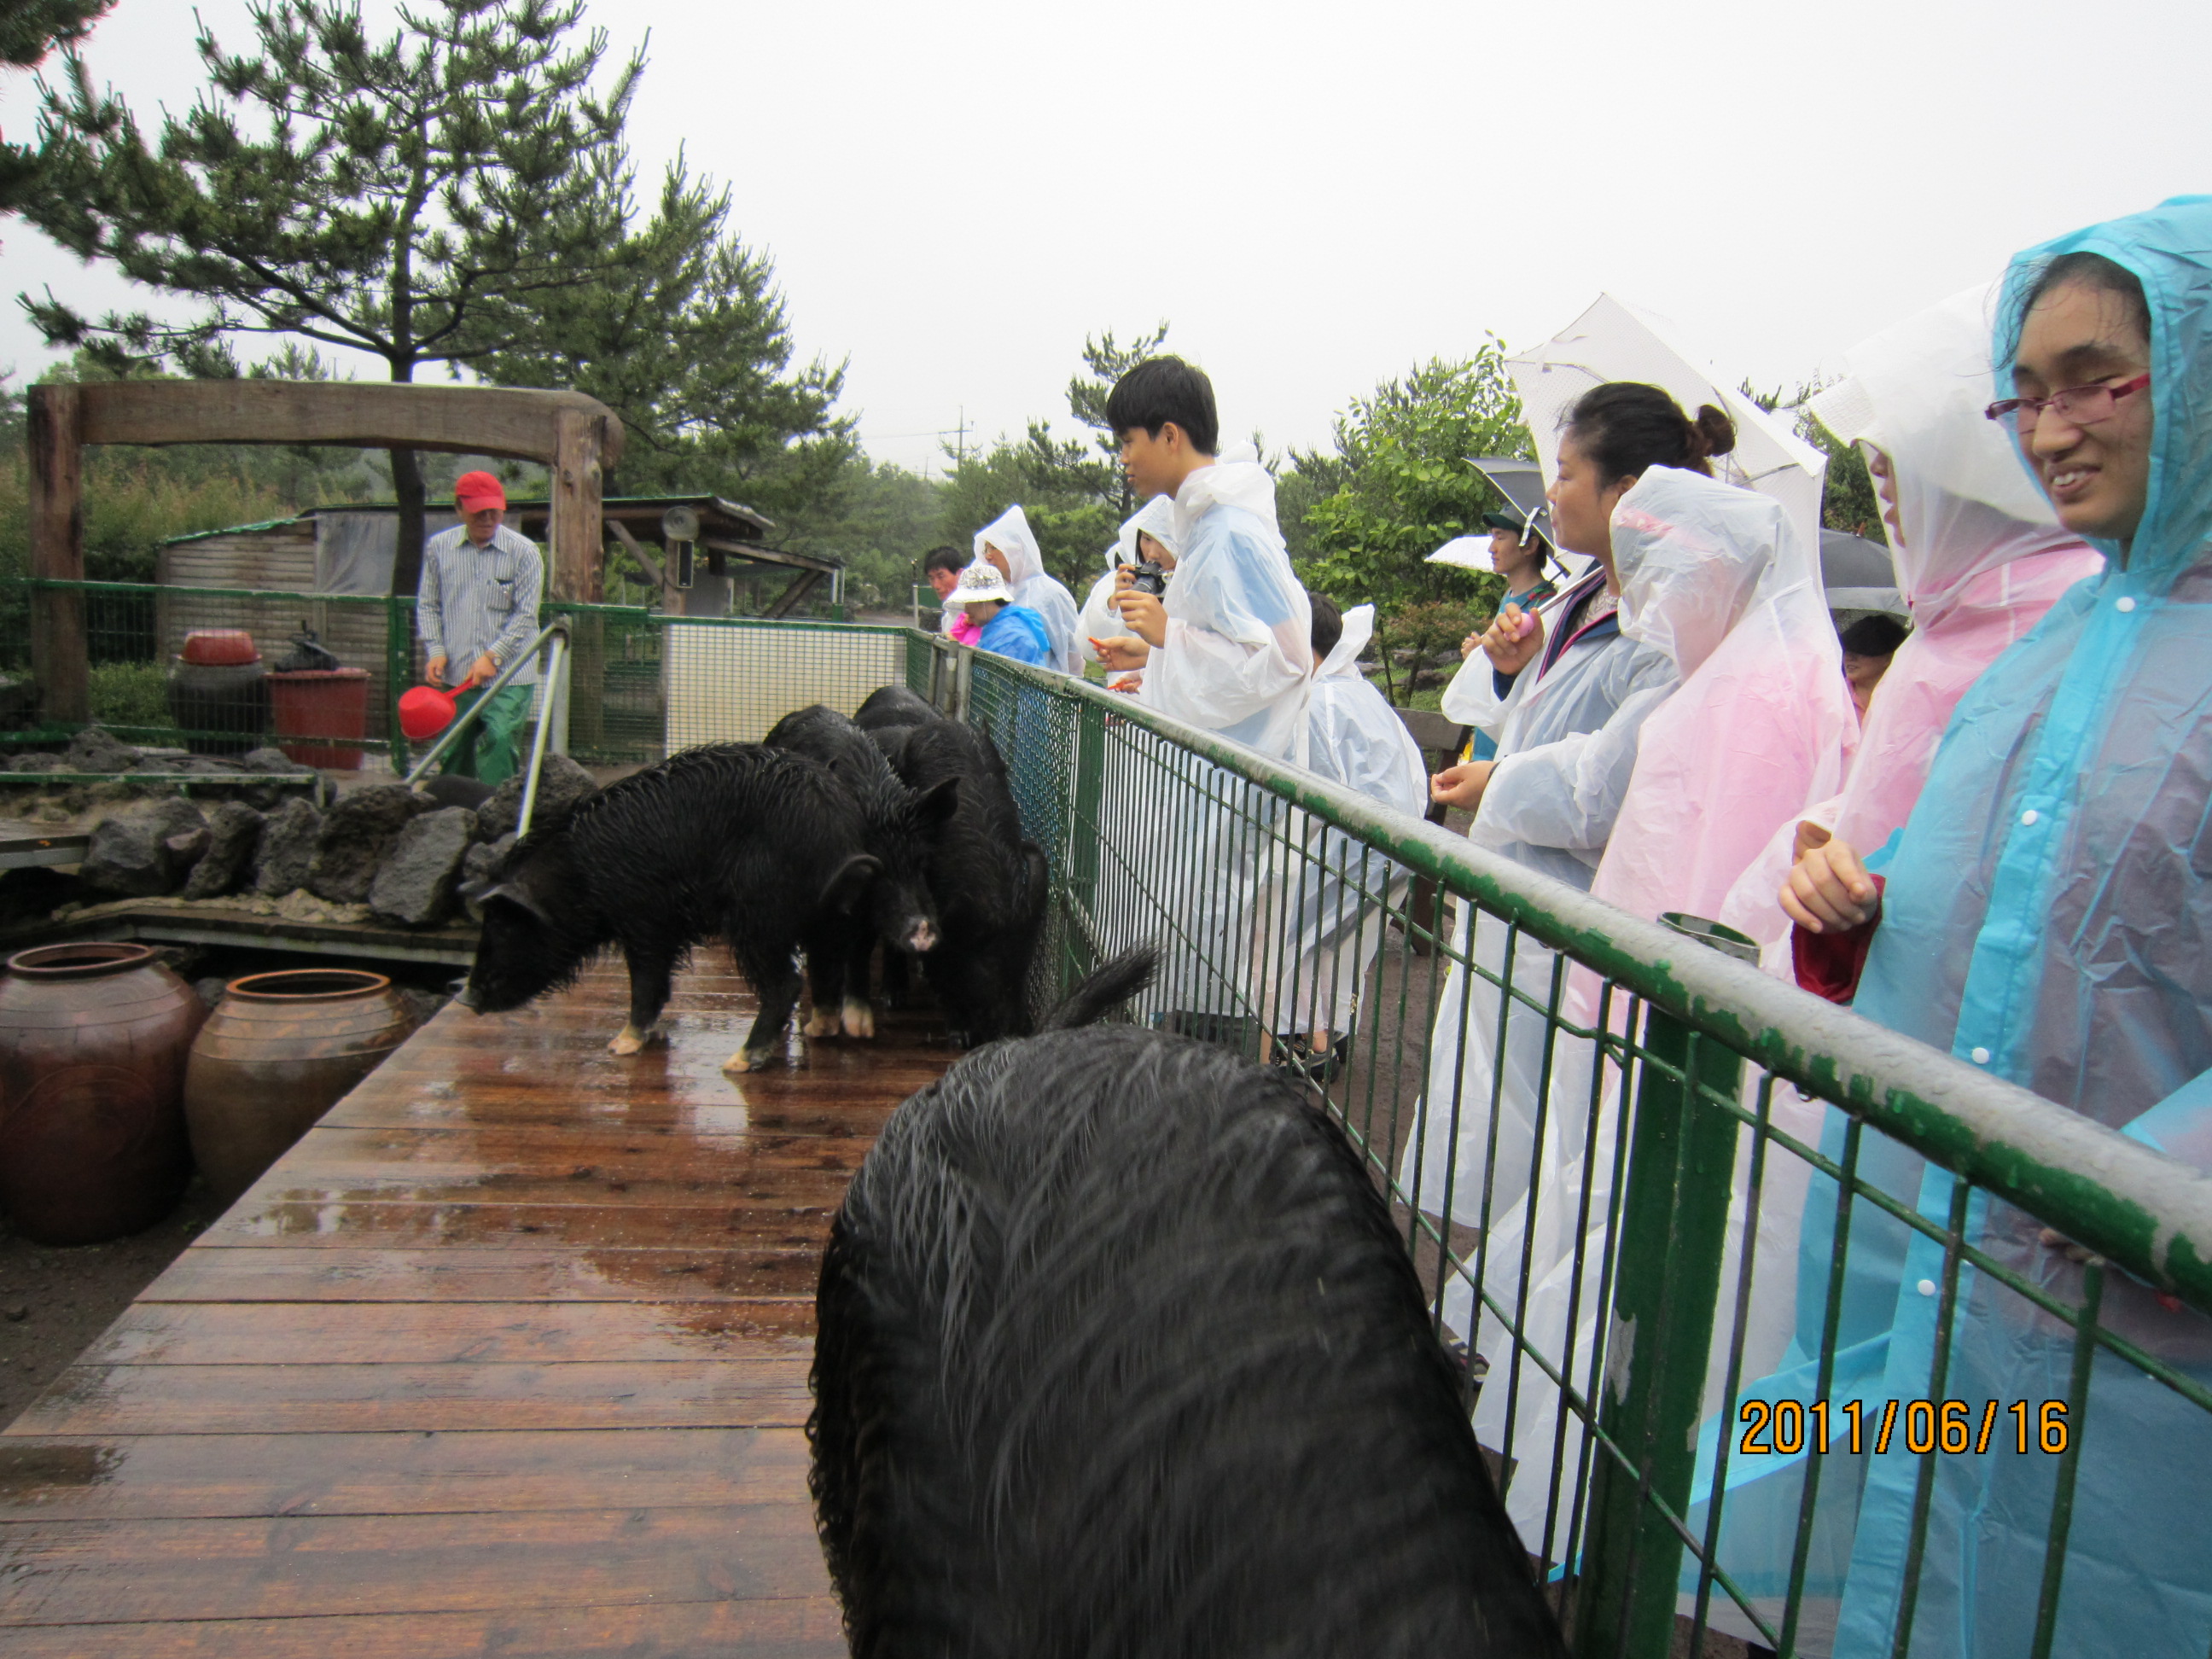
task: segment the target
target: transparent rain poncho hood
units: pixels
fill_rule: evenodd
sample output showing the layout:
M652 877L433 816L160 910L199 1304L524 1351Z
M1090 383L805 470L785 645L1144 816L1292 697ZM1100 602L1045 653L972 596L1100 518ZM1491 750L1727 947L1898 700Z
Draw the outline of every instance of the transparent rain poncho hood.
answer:
M1782 823L1838 787L1855 720L1821 586L1814 545L1800 533L1791 513L1772 498L1686 471L1653 466L1620 501L1612 521L1623 635L1662 651L1674 662L1681 684L1643 726L1632 778L1591 891L1648 918L1672 910L1714 918L1735 884Z
M1160 495L1146 502L1121 525L1115 543L1105 551L1105 572L1092 586L1080 607L1076 640L1080 656L1088 662L1101 660L1090 641L1127 635L1128 630L1117 612L1107 604L1116 590L1115 572L1120 566L1139 562L1137 538L1140 532L1150 536L1179 559L1182 551L1175 524L1175 502L1172 497ZM1136 684L1135 672L1115 676L1115 684ZM1176 572L1170 567L1164 574L1171 584Z
M1015 603L1035 611L1044 626L1050 650L1045 665L1071 673L1079 673L1082 659L1077 647L1077 607L1072 593L1045 571L1039 546L1021 506L1017 503L974 536L974 557L983 560L987 546L995 548L1006 557Z
M2012 264L1996 330L1994 386L2009 391L2008 347L2023 295L2046 260L2074 250L2100 253L2138 277L2149 304L2153 428L2146 507L2136 536L2101 574L2074 587L1962 697L1902 836L1875 865L1889 882L1856 1005L1861 1012L2205 1168L2212 1156L2212 198L2198 197L2092 228L2028 251ZM2212 1421L2176 1394L2097 1353L2083 1416L2054 1652L2197 1652L2212 1644L2212 1553L2204 1546L2203 1494L2212 1483ZM1914 1618L1931 1651L2026 1651L2033 1627L2057 1459L2004 1450L1984 1458L1936 1458ZM1972 1400L2065 1398L2072 1359L2067 1332L1984 1273L1964 1273L1942 1392ZM1890 1652L1920 1461L1895 1454L1870 1460L1838 1626L1838 1653ZM1915 1291L1943 1273L1942 1249L1917 1237L1904 1246L1876 1398L1926 1395L1938 1356L1938 1298ZM2104 1281L2101 1323L2142 1349L2212 1382L2212 1321L2114 1273ZM2083 1268L2043 1243L2034 1219L1978 1194L1968 1206L1968 1237L1990 1258L2070 1303L2081 1297ZM1951 1178L1931 1170L1917 1196L1923 1214L1948 1214Z
M1872 699L1842 793L1802 814L1863 852L1881 845L1908 817L1959 697L2000 653L2032 629L2067 587L2101 569L2102 557L2063 528L2023 468L2006 431L1983 415L1990 397L1989 342L1999 290L1990 283L1957 295L1855 347L1846 358L1847 377L1811 400L1810 410L1837 437L1880 452L1891 469L1895 522L1884 520L1899 589L1914 623ZM1783 827L1730 896L1719 919L1763 939L1776 937L1781 917L1777 895L1795 857L1796 822ZM1777 950L1776 970L1788 973L1787 956Z

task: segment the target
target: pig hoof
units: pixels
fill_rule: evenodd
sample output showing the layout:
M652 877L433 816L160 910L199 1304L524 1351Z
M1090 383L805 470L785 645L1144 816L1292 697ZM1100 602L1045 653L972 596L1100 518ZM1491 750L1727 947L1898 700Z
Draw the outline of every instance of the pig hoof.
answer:
M848 1000L842 1007L842 1025L845 1035L851 1037L872 1039L875 1033L872 1005L864 1000Z
M836 1036L840 1028L839 1017L833 1007L817 1007L812 1013L803 1028L803 1035L810 1038L815 1038Z
M724 1063L721 1069L726 1073L744 1073L757 1068L765 1063L767 1054L757 1054L748 1049L741 1049L729 1057Z
M650 1038L650 1030L641 1031L633 1024L626 1024L623 1030L608 1042L608 1052L619 1056L633 1055L641 1051Z

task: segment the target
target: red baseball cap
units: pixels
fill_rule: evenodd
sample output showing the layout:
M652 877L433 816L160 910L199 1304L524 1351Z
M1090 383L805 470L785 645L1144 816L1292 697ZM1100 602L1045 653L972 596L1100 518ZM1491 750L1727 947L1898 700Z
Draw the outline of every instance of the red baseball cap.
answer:
M456 503L463 513L471 513L488 507L506 508L507 504L502 487L495 476L485 471L477 471L464 474L455 482Z

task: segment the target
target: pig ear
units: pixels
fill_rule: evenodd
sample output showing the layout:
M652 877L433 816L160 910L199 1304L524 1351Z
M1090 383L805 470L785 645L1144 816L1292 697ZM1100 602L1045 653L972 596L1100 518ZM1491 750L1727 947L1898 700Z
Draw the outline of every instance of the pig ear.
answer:
M920 794L915 801L919 823L926 829L935 829L949 822L957 809L959 778L951 777L941 781Z
M519 908L548 927L554 926L552 918L536 897L517 883L505 882L489 887L473 896L473 901L481 908L487 908L495 902L505 902Z
M881 871L881 862L871 855L861 854L848 858L831 876L821 896L821 905L842 914L849 914L867 886Z

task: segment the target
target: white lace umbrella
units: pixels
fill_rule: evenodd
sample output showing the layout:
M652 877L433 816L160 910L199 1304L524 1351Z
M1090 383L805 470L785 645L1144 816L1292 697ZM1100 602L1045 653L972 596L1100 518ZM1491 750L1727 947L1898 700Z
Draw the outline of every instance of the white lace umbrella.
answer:
M1638 381L1661 386L1692 415L1701 403L1719 406L1735 421L1738 441L1733 454L1714 459L1715 474L1776 499L1790 517L1808 547L1817 546L1826 457L1791 432L1785 420L1768 413L1718 381L1710 368L1672 343L1666 324L1609 295L1602 295L1572 323L1547 342L1506 360L1546 476L1556 477L1559 421L1584 391L1610 380Z

